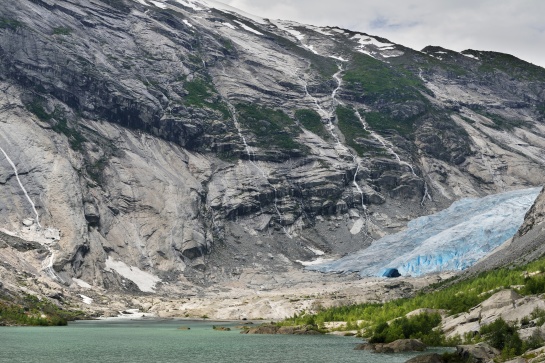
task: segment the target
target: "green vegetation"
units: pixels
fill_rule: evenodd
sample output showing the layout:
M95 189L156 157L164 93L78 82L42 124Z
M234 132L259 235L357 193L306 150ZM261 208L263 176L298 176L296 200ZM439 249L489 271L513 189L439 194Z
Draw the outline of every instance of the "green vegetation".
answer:
M488 325L482 326L479 332L482 339L492 346L500 350L504 359L514 357L523 353L526 349L523 350L523 343L516 329L513 324L509 324L499 317L496 321Z
M494 122L494 125L485 125L498 130L503 130L512 131L514 128L523 126L525 121L517 120L513 120L507 119L495 114L487 112L480 112L477 110L473 110L476 112L490 119Z
M15 19L0 17L0 29L9 29L14 31L23 26L23 23L22 23Z
M26 105L27 110L36 115L39 119L43 121L47 121L51 120L52 116L51 114L47 113L42 104L40 101L36 100Z
M545 70L542 68L508 54L486 51L466 50L463 54L470 54L478 57L482 64L479 69L481 72L492 73L497 70L502 71L520 80L527 81L534 81L545 82Z
M72 31L72 29L67 27L57 27L53 29L53 35L71 35Z
M300 109L295 112L295 119L301 123L303 127L321 137L324 139L328 139L330 135L327 131L322 121L320 115L316 111L309 109Z
M108 161L108 159L104 156L101 157L101 158L94 163L86 166L86 170L90 178L99 185L101 185L103 181L103 173L105 168Z
M52 326L67 325L67 321L73 320L84 317L84 313L80 311L69 311L61 309L46 299L41 300L34 296L30 295L26 295L19 301L8 301L0 300L0 325L23 325L46 326Z
M444 339L442 334L439 330L435 329L441 322L441 317L439 313L429 314L424 313L408 317L402 317L389 323L385 322L380 323L373 329L371 338L369 340L370 343L388 343L400 339L419 339L425 344L431 346L436 346L445 345Z
M49 123L53 123L52 130L58 133L64 134L68 138L71 148L76 151L81 151L84 143L86 140L84 136L76 129L68 125L68 122L64 113L60 108L57 108L50 114L46 111L42 104L39 100L36 100L26 105L27 110L33 113L41 120Z
M371 102L388 101L399 103L411 100L417 100L427 102L420 92L427 92L420 79L408 71L400 67L395 68L369 56L362 54L354 54L350 64L344 75L343 79L346 83L346 88L350 90L359 90L363 91L365 99Z
M338 120L338 126L340 130L343 134L345 138L346 143L352 148L361 156L368 150L366 148L357 142L357 138L361 137L365 138L369 136L369 134L363 127L362 123L356 115L354 109L343 106L338 106L336 109L337 118Z
M397 121L395 120L387 114L378 112L368 112L364 114L366 122L373 130L378 131L393 130L397 131L400 135L404 136L408 136L414 132L414 126L413 122L415 121L416 117L411 118L407 120Z
M381 304L371 303L334 307L322 310L315 314L303 312L285 320L280 324L287 325L296 325L313 324L317 326L323 326L325 322L336 321L344 321L348 323L347 329L364 329L364 334L370 337L374 334L392 336L399 332L399 328L393 322L391 328L386 329L384 324L403 317L410 312L421 308L440 309L444 310L449 314L455 314L465 312L487 299L498 290L512 286L520 287L517 291L524 295L545 293L545 257L523 266L503 268L485 272L469 279L457 282L453 280L430 286L426 291L421 291L412 298L395 300ZM426 320L413 322L409 318L408 322L403 320L399 324L404 325L426 327L420 332L425 335L430 325ZM545 323L545 311L535 310L530 318L543 320ZM425 339L436 339L435 334ZM430 321L434 318L425 318Z
M68 126L66 118L62 117L58 121L52 128L55 132L64 134L68 139L70 145L73 150L77 151L81 151L83 147L83 144L86 140L84 136L77 130Z
M483 341L501 351L501 359L506 360L522 354L527 351L542 347L544 342L539 334L537 334L524 341L520 337L517 331L515 324L506 322L500 317L492 323L481 327L479 331L479 335L470 339L472 343Z
M195 79L185 83L184 87L188 93L184 103L201 108L210 108L219 111L225 119L229 118L230 114L226 105L219 100L219 96L217 96L217 92L211 82L206 82L200 79Z
M539 114L543 117L545 117L545 103L540 103L536 105L536 109Z
M301 149L304 147L293 140L298 135L299 130L292 119L281 110L275 110L253 104L238 104L236 107L240 123L251 131L256 137L258 146L265 147L275 146L279 148L287 150Z

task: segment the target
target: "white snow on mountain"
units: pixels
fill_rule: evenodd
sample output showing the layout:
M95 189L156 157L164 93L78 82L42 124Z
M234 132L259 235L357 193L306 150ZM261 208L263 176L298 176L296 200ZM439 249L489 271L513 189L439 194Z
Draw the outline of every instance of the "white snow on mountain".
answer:
M453 270L462 270L475 263L515 234L522 223L526 213L535 200L541 188L532 188L498 194L476 199L468 198L457 201L448 208L438 213L418 218L408 223L406 230L395 234L386 236L376 241L370 247L334 261L306 268L323 272L357 272L362 276L382 276L387 268L397 268L402 275L417 276L428 273Z

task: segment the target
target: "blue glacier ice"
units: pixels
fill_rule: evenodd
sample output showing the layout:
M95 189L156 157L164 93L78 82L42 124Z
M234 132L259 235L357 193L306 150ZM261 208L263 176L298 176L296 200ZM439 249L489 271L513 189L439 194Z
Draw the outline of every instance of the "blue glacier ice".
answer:
M397 268L402 275L418 276L423 274L451 270L462 270L475 263L515 234L523 222L526 213L537 197L542 188L532 188L503 193L480 198L468 198L457 201L448 208L438 213L418 218L409 222L406 229L398 233L386 236L372 243L369 247L337 260L307 267L309 269L324 272L337 272L344 273L357 272L362 276L381 276L389 268Z

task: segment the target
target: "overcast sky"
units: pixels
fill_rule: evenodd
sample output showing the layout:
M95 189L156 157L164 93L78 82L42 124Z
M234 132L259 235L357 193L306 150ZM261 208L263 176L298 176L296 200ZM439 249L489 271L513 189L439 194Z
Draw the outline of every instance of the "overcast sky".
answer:
M535 64L545 67L545 0L219 0L245 11L265 18L293 20L308 24L337 26L387 38L391 41L419 50L428 45L438 45L452 50L461 51L466 49L489 50L508 53Z

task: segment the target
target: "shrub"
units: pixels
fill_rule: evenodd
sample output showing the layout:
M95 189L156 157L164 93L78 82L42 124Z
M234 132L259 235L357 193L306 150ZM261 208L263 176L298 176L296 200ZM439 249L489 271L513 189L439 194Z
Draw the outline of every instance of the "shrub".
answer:
M482 326L480 330L480 334L485 341L492 346L501 351L502 358L507 359L522 354L525 347L516 329L513 324L509 324L501 318L499 318L490 324Z
M365 138L369 136L369 132L365 130L361 122L355 113L356 111L351 108L343 106L338 106L336 110L337 117L338 121L338 126L340 130L343 134L345 138L346 143L351 147L352 147L361 157L366 150L367 152L367 148L357 142L357 138Z
M326 129L319 114L315 111L310 109L300 109L295 112L295 119L301 123L306 129L327 140L330 136Z
M67 27L57 27L53 29L53 35L69 35L72 33L72 29Z
M441 331L436 329L439 325L441 321L441 315L436 313L432 314L423 313L409 317L402 317L392 321L391 323L381 322L375 328L369 341L372 343L388 343L400 339L408 339L410 338L419 339L428 345L435 346L441 345L444 339Z
M302 149L303 147L294 140L300 131L296 126L293 120L281 110L276 110L253 104L238 104L236 107L241 125L249 129L256 137L257 145L263 147L268 147L275 146L284 150Z

